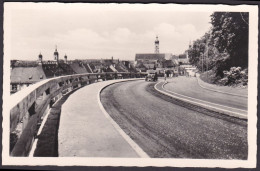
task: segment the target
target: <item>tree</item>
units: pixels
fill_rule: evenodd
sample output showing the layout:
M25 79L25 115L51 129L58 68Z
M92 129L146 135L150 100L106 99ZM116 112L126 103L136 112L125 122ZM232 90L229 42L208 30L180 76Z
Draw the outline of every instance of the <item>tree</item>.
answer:
M205 58L209 56L211 56L205 54L208 48L209 52L208 50L209 55L212 51L212 48L210 42L210 36L209 32L206 32L201 38L194 41L192 46L188 49L189 60L191 64L197 66L202 72L202 64L204 69L205 68L206 68L207 61L209 63L210 60ZM202 57L203 55L203 59L202 61Z
M204 69L206 63L209 69L214 69L216 76L224 77L223 71L229 71L231 67L240 67L244 69L248 68L248 18L248 13L232 12L214 12L211 16L211 22L212 26L210 30L206 33L199 39L193 42L193 45L189 47L188 53L190 58L190 63L196 66L202 71L202 65ZM207 57L202 59L201 54Z
M247 68L248 66L248 17L248 13L244 12L243 13L237 12L215 12L211 15L212 33L212 41L214 42L214 46L216 47L220 54L219 59L215 62L219 63L217 64L218 70L228 70L234 66L239 66L243 68Z

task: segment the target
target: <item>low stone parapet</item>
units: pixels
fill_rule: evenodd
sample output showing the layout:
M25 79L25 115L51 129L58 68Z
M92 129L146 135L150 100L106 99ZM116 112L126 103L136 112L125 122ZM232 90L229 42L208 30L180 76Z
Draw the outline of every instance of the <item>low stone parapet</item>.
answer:
M61 98L64 94L81 87L98 81L102 81L120 78L139 78L144 77L147 73L92 73L88 74L80 74L63 76L44 80L28 87L12 95L11 94L10 109L10 156L28 156L33 142L38 130L40 124L44 116L54 103Z

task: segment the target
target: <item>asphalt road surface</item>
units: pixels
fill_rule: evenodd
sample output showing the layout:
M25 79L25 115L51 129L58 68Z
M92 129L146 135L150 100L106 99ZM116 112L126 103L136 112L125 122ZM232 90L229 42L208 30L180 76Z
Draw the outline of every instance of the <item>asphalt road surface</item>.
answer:
M248 99L245 97L234 96L226 94L216 92L208 90L201 88L197 82L197 79L194 77L186 77L182 76L184 77L176 77L166 80L169 82L163 87L167 90L181 94L190 97L210 102L230 107L241 109L243 110L247 110L247 103Z
M223 159L247 159L248 154L247 137L247 121L228 116L215 112L177 100L157 92L154 88L154 83L142 81L135 81L119 83L109 86L102 91L101 96L101 101L105 109L123 130L151 157L156 158L170 158Z

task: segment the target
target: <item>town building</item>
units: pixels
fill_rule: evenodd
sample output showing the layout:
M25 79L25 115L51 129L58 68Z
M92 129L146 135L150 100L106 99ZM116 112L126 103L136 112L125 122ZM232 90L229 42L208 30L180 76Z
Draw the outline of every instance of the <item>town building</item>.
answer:
M135 55L135 65L136 69L140 72L145 72L148 70L154 69L165 70L172 70L178 65L178 61L171 60L173 55L170 53L159 53L159 40L157 35L154 43L155 49L155 53L139 53Z
M189 64L189 60L188 51L184 51L186 52L183 54L181 54L177 57L180 57L178 59L179 65Z
M11 94L12 94L30 85L45 79L66 75L89 73L114 72L137 72L132 62L128 61L121 61L117 58L116 60L112 58L103 60L104 59L84 60L68 60L68 57L65 53L64 59L60 59L58 50L56 45L53 55L53 60L44 61L44 56L40 53L38 56L37 60L33 61L26 61L12 60L11 63L10 89Z
M16 61L18 60L11 61L11 67L10 86L10 90L11 94L16 92L30 85L48 78L57 77L55 76L69 75L76 74L76 73L70 65L67 60L67 56L65 54L64 59L65 60L59 60L59 54L56 46L54 54L54 60L50 61L45 61L43 60L43 56L41 53L38 55L38 59L35 61Z

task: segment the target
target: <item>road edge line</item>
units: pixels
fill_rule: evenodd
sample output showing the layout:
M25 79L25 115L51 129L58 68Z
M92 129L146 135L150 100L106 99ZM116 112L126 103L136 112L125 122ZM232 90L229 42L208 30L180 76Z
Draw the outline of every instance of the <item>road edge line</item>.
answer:
M183 96L181 97L186 98L192 100L197 100L199 104L199 102L201 102L207 104L209 104L209 106L211 105L215 105L221 107L232 109L244 112L248 113L247 112L247 110L240 109L236 108L223 105L211 102L206 101L204 100L198 99L188 96L177 93L176 92L165 89L165 85L169 82L166 83L162 85L162 89L166 91L167 92L172 93L178 96ZM218 108L217 106L216 108Z
M143 80L141 79L133 79L129 80L119 80L116 82L111 83L99 89L97 96L98 96L98 104L101 110L105 116L110 122L119 133L126 141L134 150L141 158L150 158L148 154L143 151L140 146L131 139L120 127L107 112L104 107L102 103L101 104L101 99L100 97L102 90L111 85L121 82L134 81L139 80Z
M200 107L204 107L204 108L218 112L222 112L220 113L223 114L234 117L242 119L246 119L247 121L248 117L249 116L241 114L235 112L231 112L226 110L221 109L211 106L203 104L197 102L191 101L190 100L175 96L166 92L162 91L155 87L160 83L162 82L158 82L158 83L154 85L154 88L159 92L163 94L171 97L177 99L184 101L188 103L189 103L200 106ZM167 83L162 84L164 85Z
M248 98L248 96L241 95L230 93L225 92L223 91L215 90L208 88L205 87L201 85L200 81L202 81L200 78L196 77L197 79L198 84L201 88L215 92L222 93L222 94L226 94L230 95L235 96L246 98Z

